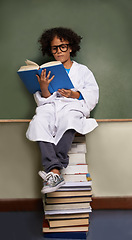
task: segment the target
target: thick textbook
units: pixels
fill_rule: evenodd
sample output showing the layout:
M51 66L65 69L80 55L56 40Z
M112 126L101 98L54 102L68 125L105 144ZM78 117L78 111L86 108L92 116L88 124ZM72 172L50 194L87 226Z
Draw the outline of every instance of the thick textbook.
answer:
M81 218L77 219L67 219L61 220L63 219L57 220L59 219L54 220L50 219L48 220L50 228L51 227L62 227L75 226L88 225L89 223L89 218Z
M64 174L63 173L63 177L66 183L67 182L86 182L87 181L86 176L86 174L66 174L68 175Z
M81 240L79 239L84 240L84 239L86 240L87 238L88 231L78 231L74 232L68 231L70 232L52 232L44 233L44 237L46 238L53 239L62 239L60 240L65 239L71 239L69 240L73 239L77 239L76 240L78 239Z
M68 153L70 154L81 153L86 153L86 143L72 143L71 149L70 149Z
M86 190L74 191L70 191L70 193L67 189L67 191L58 191L57 189L57 191L45 194L48 196L46 197L68 197L72 196L70 197L77 196L92 196L92 191L90 190Z
M88 165L86 164L80 164L78 165L68 165L67 168L63 168L61 171L62 174L71 174L69 175L74 174L87 174L88 172Z
M55 215L58 214L56 215L61 214L68 214L83 213L87 213L92 212L92 210L91 206L87 208L70 209L56 210L45 210L45 215Z
M66 197L58 198L54 197L56 198L46 198L45 202L47 203L45 204L53 204L68 203L79 203L84 202L82 203L87 202L91 202L92 200L92 198L90 197L82 197L84 196L78 197L73 197L69 196L71 197Z
M50 78L54 75L55 76L51 82L50 81L49 88L48 88L51 94L59 89L63 89L62 88L66 89L70 89L74 88L74 87L63 65L60 61L54 61L43 64L40 66L34 62L29 60L27 60L25 61L27 65L25 66L21 66L19 70L17 72L19 76L23 82L30 93L33 94L37 91L40 91L40 87L36 74L40 76L43 69L47 69L46 70L47 75L49 71L51 71Z
M88 188L86 187L90 188L88 187L92 186L92 181L87 181L83 182L66 182L57 190L61 189L59 190L62 190L62 188L66 188L68 190L70 188L74 188L76 190L78 188L80 188L80 190L83 188Z
M90 207L90 203L88 202L84 202L86 203L68 203L62 204L64 203L60 204L53 204L55 205L49 204L44 204L44 210L47 211L54 210L52 211L57 210L68 210L73 209L71 210L76 209L74 210L81 209L85 209Z
M63 219L70 219L81 218L79 219L84 218L89 218L89 213L78 213L80 214L74 213L76 214L66 214L62 215L64 214L58 215L53 216L55 215L47 215L46 214L45 219L60 219L58 220Z
M86 158L85 153L76 153L72 154L68 154L69 156L69 165L84 164L86 164Z
M49 225L48 221L45 219L43 221L43 231L44 233L57 232L77 232L84 231L88 231L88 224L80 226L76 226L62 227L50 228Z

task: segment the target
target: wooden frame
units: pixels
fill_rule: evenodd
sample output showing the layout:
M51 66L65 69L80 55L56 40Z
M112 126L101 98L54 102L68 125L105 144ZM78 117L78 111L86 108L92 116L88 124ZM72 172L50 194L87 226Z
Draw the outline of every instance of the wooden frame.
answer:
M31 120L32 119L0 119L0 123L29 123ZM98 123L103 122L132 122L132 119L96 119L96 120Z

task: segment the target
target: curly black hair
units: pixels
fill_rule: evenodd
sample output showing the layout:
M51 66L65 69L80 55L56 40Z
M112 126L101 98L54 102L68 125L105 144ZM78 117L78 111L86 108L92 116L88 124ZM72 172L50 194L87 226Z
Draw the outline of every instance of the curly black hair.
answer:
M51 42L56 35L61 40L63 39L68 41L70 46L72 50L71 55L72 57L76 56L76 52L80 50L80 44L82 37L78 35L70 29L69 28L57 27L58 28L53 28L46 30L45 30L41 36L38 41L40 44L40 48L42 52L43 55L47 54L48 56L52 56L51 49Z

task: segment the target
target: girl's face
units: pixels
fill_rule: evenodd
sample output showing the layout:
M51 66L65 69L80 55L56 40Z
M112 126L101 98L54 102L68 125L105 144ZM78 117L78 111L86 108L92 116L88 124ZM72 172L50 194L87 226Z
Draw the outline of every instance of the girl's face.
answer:
M71 67L72 63L71 59L70 58L70 52L72 52L72 50L69 45L69 42L66 40L62 40L64 39L60 40L56 35L53 40L51 42L51 51L55 59L56 60L61 62L64 66L64 67L69 68Z

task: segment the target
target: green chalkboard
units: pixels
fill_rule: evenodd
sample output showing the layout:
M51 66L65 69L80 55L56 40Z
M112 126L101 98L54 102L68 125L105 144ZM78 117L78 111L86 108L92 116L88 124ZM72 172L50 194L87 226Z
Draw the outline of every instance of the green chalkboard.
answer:
M97 119L105 119L132 118L132 43L132 33L131 29L132 23L132 0L72 0L27 0L18 1L16 0L5 0L0 3L1 32L0 30L0 84L0 119L24 119L30 118L34 115L36 106L32 95L30 95L16 73L19 67L24 64L25 59L29 59L41 64L51 59L43 58L38 45L37 41L44 29L61 26L71 28L83 37L80 51L75 59L77 61L88 66L93 71L100 88L100 101L91 115Z

